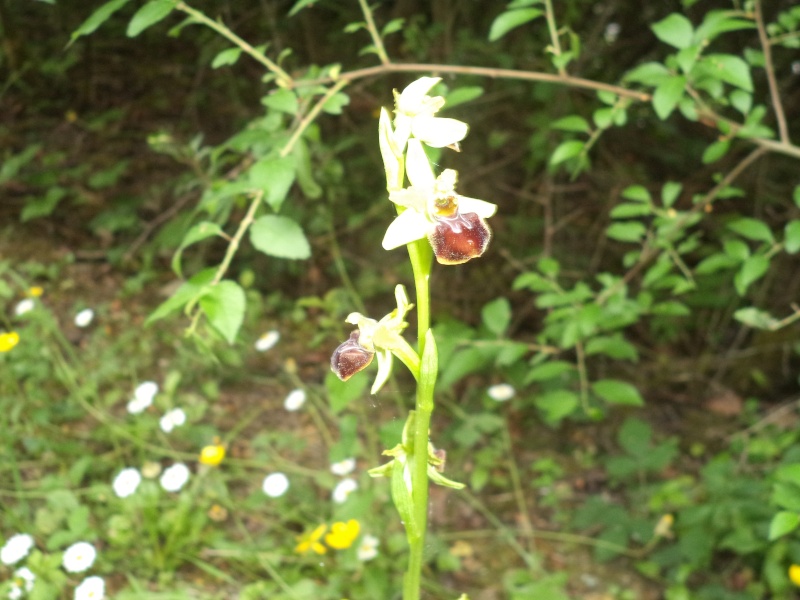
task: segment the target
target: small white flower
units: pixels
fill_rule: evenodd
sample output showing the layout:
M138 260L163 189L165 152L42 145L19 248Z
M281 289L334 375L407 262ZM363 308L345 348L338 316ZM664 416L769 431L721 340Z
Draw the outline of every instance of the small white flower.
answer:
M98 576L90 576L83 580L75 589L74 600L102 600L105 596L105 584L103 579Z
M606 27L604 33L604 38L607 43L611 44L617 40L621 30L621 26L615 22L610 22Z
M169 492L178 492L185 485L189 478L190 472L187 466L182 463L176 463L165 469L159 480L162 488Z
M32 536L28 534L15 534L7 540L0 550L0 562L6 565L12 565L18 562L27 556L34 544L34 540Z
M515 396L515 389L510 384L502 383L491 386L486 390L489 397L498 402L501 402L509 400Z
M355 468L356 464L355 458L348 458L331 465L330 469L333 474L341 476L344 476L352 473Z
M142 476L138 470L134 468L124 468L115 478L112 485L115 494L120 498L125 498L135 493L142 480Z
M15 308L14 312L16 316L21 316L31 311L35 308L35 301L31 298L25 298L18 303Z
M166 433L171 432L174 428L185 424L186 420L186 415L182 408L176 408L167 412L160 420L160 428Z
M88 326L93 321L94 317L94 311L89 308L83 310L76 314L74 321L75 325L80 328L84 328Z
M357 558L362 561L367 561L371 560L377 556L379 541L377 537L367 534L362 539L357 549Z
M791 63L791 67L792 73L796 75L800 75L800 61L795 61Z
M260 352L264 352L270 349L276 345L280 338L280 333L276 330L272 330L265 333L255 342L255 349Z
M298 388L288 394L284 402L284 407L286 410L291 412L299 410L304 404L306 400L306 392L303 390Z
M96 559L97 553L93 545L87 542L77 542L69 547L64 553L62 560L62 566L67 572L74 573L84 572L90 568Z
M279 497L285 494L289 487L290 483L286 475L280 472L276 472L265 477L262 487L264 493L268 496L275 498Z
M32 571L26 567L23 567L14 571L13 577L11 582L12 586L8 594L8 598L11 600L15 600L21 598L24 593L30 592L33 588L36 577Z
M351 478L345 478L338 483L334 489L332 496L333 501L338 504L341 504L345 502L350 494L358 488L357 482Z
M137 386L134 392L134 397L127 405L127 411L131 414L139 414L149 407L152 403L155 396L158 392L158 385L152 381L145 381Z

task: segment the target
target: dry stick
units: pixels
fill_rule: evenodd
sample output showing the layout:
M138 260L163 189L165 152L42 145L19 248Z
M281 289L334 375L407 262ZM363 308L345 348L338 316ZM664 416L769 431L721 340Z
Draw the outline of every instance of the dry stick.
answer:
M444 64L396 63L390 63L341 73L334 77L330 76L307 80L296 80L286 86L290 88L324 84L343 79L349 81L391 73L408 73L429 72L484 76L482 77L524 80L563 84L573 87L609 92L643 102L649 101L652 97L647 93L609 84L572 76L530 71L472 66L448 65Z
M755 0L755 20L764 57L764 66L779 132L780 140L784 143L790 143L788 128L784 111L779 92L772 61L770 44L765 27L760 0Z

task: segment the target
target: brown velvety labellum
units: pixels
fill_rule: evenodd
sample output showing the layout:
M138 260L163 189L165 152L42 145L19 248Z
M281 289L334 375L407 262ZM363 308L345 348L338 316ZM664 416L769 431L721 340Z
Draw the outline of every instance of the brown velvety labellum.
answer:
M352 332L348 340L339 345L334 352L331 358L331 369L342 381L346 381L355 374L367 367L371 362L374 356L374 352L371 352L362 347L358 342L360 332L357 330Z
M491 239L491 231L483 219L476 213L459 213L451 217L441 217L437 219L435 228L428 237L437 259L440 264L450 265L461 264L484 253Z

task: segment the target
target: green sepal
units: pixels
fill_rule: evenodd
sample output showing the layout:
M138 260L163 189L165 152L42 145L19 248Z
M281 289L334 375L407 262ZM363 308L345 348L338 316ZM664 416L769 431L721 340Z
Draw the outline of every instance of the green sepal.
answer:
M459 490L466 488L465 484L451 480L443 476L433 465L429 464L427 468L428 478L434 483L441 486Z

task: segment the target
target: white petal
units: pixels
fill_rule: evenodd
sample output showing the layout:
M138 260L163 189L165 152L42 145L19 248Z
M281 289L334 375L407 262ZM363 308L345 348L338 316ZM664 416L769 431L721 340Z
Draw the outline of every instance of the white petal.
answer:
M436 181L433 171L419 139L413 138L408 140L408 146L406 162L406 172L409 180L414 187L420 190L428 189L432 189Z
M430 146L439 148L448 146L456 143L464 139L468 132L468 125L461 121L449 118L429 117L421 116L414 119L412 125L412 134Z
M378 363L378 373L371 389L371 394L376 394L386 382L391 374L392 366L392 353L388 350L381 350L377 353Z
M481 217L486 218L493 216L497 210L497 205L482 200L459 196L458 200L459 212L463 214L472 212L477 214Z
M402 187L402 154L408 135L402 140L402 144L403 148L398 149L395 140L395 134L392 129L391 120L387 111L382 108L379 123L379 145L384 165L387 181L387 189L391 191Z
M423 100L432 87L442 80L438 77L421 77L407 86L402 92L397 99L397 105L398 111L405 112L415 113L417 107Z
M427 219L424 214L410 209L398 215L390 225L387 230L382 242L382 245L385 250L390 250L410 243L426 237L429 224Z

